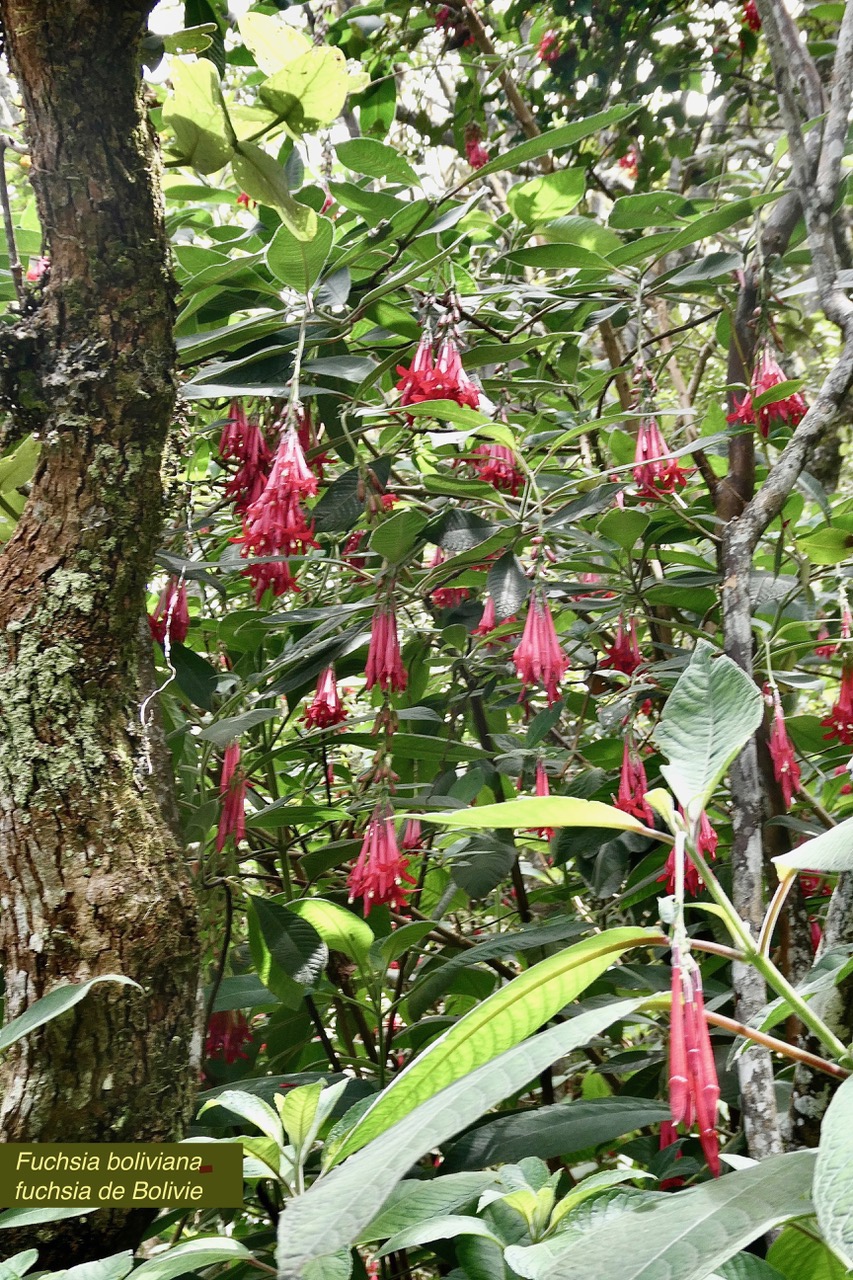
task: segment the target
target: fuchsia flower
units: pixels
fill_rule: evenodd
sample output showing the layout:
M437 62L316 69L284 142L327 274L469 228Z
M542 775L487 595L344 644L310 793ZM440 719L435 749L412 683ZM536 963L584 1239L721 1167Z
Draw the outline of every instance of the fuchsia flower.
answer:
M401 845L402 850L407 851L414 851L422 848L424 837L422 831L420 819L415 818L410 818L405 823Z
M756 0L745 0L743 7L742 20L742 24L746 26L752 31L756 33L760 31L762 26L761 18L757 7Z
M507 446L498 444L482 444L473 449L471 463L480 479L493 485L495 489L508 491L515 497L524 482L524 476L518 466L513 450Z
M374 905L388 904L395 910L402 910L406 904L404 882L413 885L417 882L408 873L408 860L398 849L392 807L386 802L377 804L369 820L359 856L348 878L350 903L357 897L363 898L365 918Z
M242 539L242 556L285 557L265 564L252 565L244 572L253 580L257 604L269 587L276 596L297 587L287 563L286 557L303 554L308 546L318 546L301 505L301 497L316 494L318 482L307 464L295 430L292 425L284 431L266 484L260 496L246 510Z
M238 462L238 469L225 486L225 497L234 502L235 512L245 516L249 506L259 499L266 485L272 459L268 445L255 417L249 420L240 402L233 399L229 411L229 416L221 432L219 444L219 453L221 461L234 460Z
M716 1129L717 1104L720 1091L713 1051L705 1015L701 979L698 967L689 957L683 966L679 946L672 944L672 993L669 1080L670 1105L673 1124L683 1123L690 1128L696 1120L703 1152L714 1177L720 1176L719 1141Z
M445 586L431 590L429 597L435 607L441 609L448 609L456 607L470 596L470 591L466 587L456 588ZM430 569L437 568L445 562L446 557L441 547L437 546L429 564Z
M548 797L550 794L550 790L547 772L542 758L537 759L535 774L535 793L537 797ZM549 841L553 838L554 830L549 827L536 828L537 834L542 838Z
M480 129L477 125L469 125L465 132L465 147L466 157L470 166L474 169L478 169L487 163L490 157L488 152L482 144L482 135Z
M654 813L644 797L649 788L643 764L634 746L630 733L624 739L623 755L618 792L614 802L615 806L622 811L636 817L649 827L654 827Z
M475 385L464 372L455 339L449 335L442 342L437 354L434 358L431 338L425 333L421 339L410 368L400 365L396 370L401 376L396 388L401 392L401 406L437 399L446 399L473 408L478 408L480 395Z
M611 668L630 677L644 661L639 647L635 621L631 617L626 630L624 616L620 613L613 643L605 648L606 657L598 664L602 668Z
M37 282L42 279L49 270L51 263L50 256L38 256L30 259L28 265L25 277L27 281L32 283Z
M670 494L687 483L687 473L672 455L655 418L641 419L637 436L633 474L641 497L654 501L665 494Z
M365 686L368 691L378 684L384 692L403 692L407 685L407 672L402 662L394 600L390 598L379 604L373 615L365 677Z
M339 693L333 666L328 666L320 674L315 695L307 709L304 718L307 725L318 728L328 728L346 720L347 714L343 707Z
M800 786L800 769L786 728L783 710L778 690L774 687L771 693L773 705L773 719L769 736L769 748L775 776L781 788L786 808L790 808L793 798Z
M700 818L697 836L697 851L708 860L716 860L716 852L718 837L704 810ZM690 859L685 857L684 882L685 892L691 896L697 896L703 884L699 871ZM672 895L675 891L675 849L671 848L657 882L666 881L666 892Z
M559 58L561 51L559 33L553 29L549 29L542 36L537 47L537 56L539 60L547 64L551 64Z
M795 392L775 402L763 405L756 414L752 403L761 396L787 380L786 375L768 347L764 347L759 356L752 375L751 388L740 403L735 402L735 411L726 418L731 423L737 422L749 425L757 425L763 437L767 439L772 423L778 421L796 428L805 415L808 407L803 397Z
M153 612L147 616L152 638L165 648L167 637L170 645L176 643L183 643L187 636L190 623L187 601L187 590L186 583L171 577L161 593Z
M483 612L480 622L473 630L472 635L488 635L496 628L497 624L494 598L489 594L485 601Z
M819 948L823 938L823 932L820 922L816 916L810 916L809 921L810 939L814 954L816 954Z
M332 461L327 452L315 452L318 447L317 434L312 419L310 410L306 407L300 410L297 421L297 437L304 456L312 452L313 456L307 465L321 483L324 478L324 466Z
M620 157L617 161L618 166L624 171L626 177L635 182L639 175L639 154L636 145L632 143L624 155Z
M521 639L514 652L513 661L519 678L525 687L539 683L544 688L550 705L558 701L560 697L558 686L570 663L559 643L547 599L538 588L531 593L528 611Z
M252 1042L252 1033L245 1015L240 1011L225 1011L212 1014L208 1024L205 1045L205 1056L210 1059L221 1057L227 1064L232 1064L239 1059L247 1059L248 1055L242 1051L242 1045Z
M827 731L824 735L825 740L834 738L846 745L853 745L853 663L846 661L842 668L839 696L829 715L820 723Z
M241 763L241 751L238 741L233 741L225 750L220 780L220 800L222 805L216 840L216 850L221 852L229 835L233 836L236 845L245 837L245 809L246 779Z

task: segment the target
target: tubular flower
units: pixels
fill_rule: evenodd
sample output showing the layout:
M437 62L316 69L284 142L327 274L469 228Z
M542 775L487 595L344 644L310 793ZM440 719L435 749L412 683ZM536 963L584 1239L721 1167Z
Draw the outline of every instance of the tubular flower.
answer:
M208 1024L205 1045L205 1056L210 1059L221 1057L227 1064L232 1064L239 1059L247 1059L248 1055L242 1051L242 1045L252 1042L252 1034L247 1020L242 1011L226 1011L212 1014Z
M307 709L304 718L307 725L319 728L327 728L343 722L348 716L341 702L333 666L327 666L320 675L315 695Z
M537 47L537 56L539 60L547 64L551 64L559 58L561 50L560 45L560 38L558 32L553 29L548 29L541 38Z
M625 154L617 159L617 164L623 171L626 177L632 181L636 181L639 175L639 154L635 144L631 144Z
M401 406L437 399L446 399L473 408L479 407L480 392L464 372L455 339L449 336L442 341L437 357L433 357L431 337L425 333L421 339L410 368L400 365L396 370L401 376L396 388L401 392Z
M436 361L436 370L443 378L446 388L444 397L455 401L461 406L467 406L475 409L479 407L480 394L473 382L464 372L457 344L453 338L448 336L443 341L439 349Z
M303 554L308 546L318 546L299 499L317 493L317 479L308 467L295 430L291 426L284 432L267 482L259 498L246 509L242 540L242 556L285 557ZM271 587L275 596L297 587L286 561L250 566L245 572L253 581L258 604L267 588Z
M707 859L715 860L718 837L704 810L701 815L697 835L697 848L699 853ZM689 858L685 858L684 879L684 891L695 898L703 886L703 882L697 868ZM657 878L657 882L666 882L666 892L672 895L675 891L675 862L676 854L674 846L668 854L661 875Z
M351 871L348 880L350 903L358 896L363 899L365 917L374 905L387 904L399 912L406 904L404 882L413 885L417 882L408 873L408 861L401 853L397 844L392 809L386 801L376 806L368 823L359 857Z
M478 126L473 125L466 128L465 141L465 147L466 157L470 166L475 170L484 166L490 158L488 151L482 144L482 136Z
M781 788L786 808L790 808L794 796L799 789L800 781L800 769L786 728L784 714L778 692L774 687L772 693L774 714L769 736L769 748L775 776Z
M541 759L537 759L535 775L535 793L537 797L548 797L550 794L550 790L547 773L544 763ZM536 830L538 835L542 838L549 841L554 837L554 829L547 827L541 827Z
M170 578L166 586L161 593L153 613L147 616L152 638L165 648L167 640L171 644L184 642L188 633L190 622L187 603L187 590L185 582Z
M412 851L422 849L424 837L422 831L420 820L416 818L411 818L406 821L403 831L403 836L400 848L405 851Z
M853 745L853 663L845 663L842 669L841 681L838 699L829 715L821 723L827 731L824 735L825 739L835 738L845 745Z
M400 649L396 614L393 600L389 599L376 607L372 620L371 635L367 658L365 686L369 690L378 684L384 692L403 692L407 684L407 672L402 662Z
M636 752L629 733L624 742L619 788L614 803L617 808L636 817L650 827L654 827L654 814L644 797L649 788L643 763Z
M317 435L309 408L304 408L299 412L297 424L297 436L300 447L304 456L315 451L318 447ZM321 483L324 477L324 465L332 461L326 452L316 452L307 465Z
M466 587L457 588L442 586L430 592L429 597L433 605L439 609L449 609L454 608L470 597L470 591ZM433 569L445 563L446 557L441 547L437 546L429 565Z
M34 283L42 279L50 269L51 261L50 256L37 256L30 258L25 278L29 282Z
M682 964L679 947L674 944L672 948L672 996L669 1073L670 1105L673 1124L685 1123L689 1128L696 1120L703 1152L714 1177L720 1176L719 1141L716 1129L716 1113L720 1090L707 1021L705 1017L701 980L698 968L689 958L687 965Z
M425 332L421 338L411 365L407 370L404 366L397 366L397 372L401 377L397 384L397 389L401 391L401 406L433 399L442 398L438 385L438 378L436 374L431 335Z
M613 643L605 648L606 657L599 664L601 668L612 668L630 677L644 661L639 647L635 621L631 618L626 629L624 615L620 614Z
M640 496L646 499L655 500L665 494L670 494L687 483L687 473L672 456L655 418L641 420L637 436L633 474Z
M539 682L545 690L550 706L560 699L558 686L569 665L568 659L560 646L547 600L539 591L534 590L531 596L527 615L521 639L514 652L513 659L518 677L526 688Z
M241 750L238 742L234 741L228 745L225 751L220 780L220 791L221 811L216 840L216 850L221 852L229 835L233 835L236 844L245 837L245 805L246 779L241 763Z
M742 24L746 26L752 31L756 33L760 31L762 26L761 18L758 11L756 0L745 0L742 16Z
M806 414L808 407L803 397L797 391L775 402L763 405L756 413L752 405L756 399L787 380L786 375L769 349L765 347L758 358L751 381L751 388L727 420L732 423L738 422L749 425L757 425L763 437L767 438L772 424L776 421L795 427Z
M486 598L481 619L476 628L474 628L472 634L477 635L488 635L496 628L497 624L494 598L489 594Z
M234 502L235 511L239 514L245 514L249 506L261 496L266 484L272 459L266 440L255 418L248 419L240 401L232 400L229 415L220 435L219 452L221 461L234 460L239 464L237 470L227 483L225 489L225 497Z
M524 482L524 476L518 467L514 453L508 446L497 444L482 444L474 448L471 463L481 480L492 485L495 489L508 491L515 497Z

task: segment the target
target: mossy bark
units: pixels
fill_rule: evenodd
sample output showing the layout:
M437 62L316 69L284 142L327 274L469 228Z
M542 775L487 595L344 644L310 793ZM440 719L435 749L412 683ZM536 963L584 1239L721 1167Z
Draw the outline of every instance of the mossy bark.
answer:
M7 1021L58 984L112 972L130 976L143 990L103 984L69 1014L22 1041L9 1053L0 1070L0 1135L6 1141L164 1140L182 1136L192 1105L198 1053L197 1005L198 943L194 901L162 777L163 742L139 714L147 689L142 618L144 590L161 522L160 462L174 403L173 300L152 143L142 103L136 52L152 0L0 0L8 55L23 96L32 178L52 266L41 304L0 338L5 357L0 389L5 405L42 440L41 458L24 513L0 560L0 934L5 966ZM124 1213L99 1212L90 1219L26 1232L26 1243L40 1246L40 1266L97 1258L133 1240L134 1224ZM0 1233L0 1258L22 1247L20 1233Z

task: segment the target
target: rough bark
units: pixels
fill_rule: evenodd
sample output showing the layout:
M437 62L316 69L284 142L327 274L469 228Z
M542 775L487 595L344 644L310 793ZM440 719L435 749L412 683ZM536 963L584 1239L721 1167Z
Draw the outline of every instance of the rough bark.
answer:
M36 430L43 448L27 506L0 562L0 932L6 972L6 1018L13 1018L58 984L112 972L130 976L143 990L102 984L71 1013L21 1042L2 1063L0 1129L3 1140L163 1140L181 1136L193 1101L198 947L194 902L163 784L161 737L140 722L140 705L147 691L139 620L161 516L160 462L174 401L171 286L152 144L141 103L136 50L152 0L0 0L8 56L22 93L33 184L52 265L42 304L2 337L0 394L21 429ZM100 1212L89 1219L26 1232L26 1244L40 1246L41 1267L95 1258L133 1241L136 1223L123 1212ZM23 1246L18 1232L0 1235L0 1258Z

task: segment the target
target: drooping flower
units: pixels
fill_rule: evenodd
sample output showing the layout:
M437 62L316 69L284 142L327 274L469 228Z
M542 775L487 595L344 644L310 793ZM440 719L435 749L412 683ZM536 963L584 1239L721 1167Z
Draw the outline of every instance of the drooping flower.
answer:
M788 380L770 349L765 346L758 357L753 373L750 389L740 403L735 402L734 412L728 416L728 422L757 425L764 439L768 437L771 425L776 421L796 427L805 415L808 407L804 399L798 392L794 392L777 401L763 405L755 414L754 403L759 397Z
M221 1057L228 1064L232 1064L239 1059L247 1059L248 1055L242 1051L243 1045L252 1042L252 1033L245 1015L242 1011L224 1011L212 1013L207 1029L205 1044L205 1056L209 1059Z
M826 625L822 624L819 629L817 640L814 650L816 656L826 659L830 659L836 655L839 646L837 642L831 641L829 631Z
M413 851L421 849L423 845L424 836L422 831L420 819L415 818L409 818L405 824L400 848L405 851Z
M639 647L635 620L631 618L626 628L624 615L620 614L613 643L605 648L606 657L599 663L600 667L614 669L628 676L632 675L643 662L643 656Z
M541 758L536 761L535 780L535 793L537 797L546 797L550 796L550 790L547 772L543 761ZM542 838L549 841L553 838L554 830L549 827L541 827L537 829L537 834Z
M569 665L569 660L560 646L547 599L539 589L533 589L522 635L513 655L513 660L518 676L526 688L538 683L544 688L550 706L560 699L558 687Z
M442 398L436 389L438 380L436 375L431 335L424 331L410 367L397 366L397 373L402 376L396 385L401 392L401 406L430 399Z
M370 818L358 858L348 877L349 901L362 897L365 917L375 905L388 904L395 910L402 910L406 904L404 882L413 885L417 882L408 873L408 860L398 849L392 807L386 802L377 804Z
M701 815L697 832L696 846L699 853L708 860L716 860L716 852L718 837L704 810ZM703 886L703 882L698 870L690 858L685 857L684 878L684 888L686 893L695 897ZM666 882L666 893L671 894L675 893L676 873L676 849L672 846L665 862L662 872L657 878L657 882Z
M848 662L843 665L838 698L829 715L820 723L827 731L824 735L825 740L834 738L846 745L853 745L853 663Z
M466 129L465 138L465 147L466 157L471 168L478 169L484 166L490 159L488 151L483 145L481 132L478 126L472 124Z
M317 434L309 407L303 407L299 412L297 420L297 437L308 466L319 482L323 482L325 465L332 461L327 452L318 450L318 441ZM313 456L307 461L309 453Z
M187 601L187 584L172 577L162 591L154 610L148 617L149 627L153 638L165 649L167 638L170 645L176 643L183 644L187 636L190 623Z
M473 630L472 635L488 635L496 628L497 624L494 599L490 594L486 598L481 619L478 625Z
M432 341L428 333L423 334L410 368L399 365L396 372L401 375L396 388L401 391L401 406L432 400L446 399L475 409L479 406L480 394L473 382L464 372L455 339L449 335L442 341L437 356L433 356Z
M802 871L799 876L799 885L804 896L809 897L821 895L828 896L832 891L832 886L820 872L810 871Z
M342 722L348 717L342 704L336 680L333 666L328 666L319 675L315 696L306 711L304 719L309 726L319 728L328 728Z
M761 18L757 7L756 0L745 0L743 7L742 20L742 24L746 26L752 31L756 33L760 31L762 26Z
M518 466L513 450L507 446L489 443L478 445L472 452L471 464L476 471L480 479L493 485L495 489L507 491L516 496L524 481L524 476Z
M778 691L774 686L772 690L773 718L769 736L769 748L775 776L781 788L786 808L790 808L794 796L799 789L801 773L786 727L782 705Z
M636 181L639 175L639 154L636 144L631 143L625 154L617 159L617 163L629 180Z
M443 586L430 591L429 597L433 605L439 609L449 609L454 608L470 597L470 590L465 587L455 587ZM429 564L429 568L434 569L440 567L446 560L445 554L440 546L436 546L434 553Z
M475 409L479 406L480 394L476 386L464 371L456 340L451 336L446 336L441 344L436 360L436 370L441 377L447 389L444 393L444 397L455 401L461 406L466 406Z
M402 692L406 688L408 676L401 657L396 613L393 599L389 598L378 604L373 614L365 677L365 686L368 691L378 684L384 692Z
M556 61L559 57L561 52L559 33L553 29L548 29L541 38L537 47L537 56L539 60L549 65Z
M30 259L28 265L25 277L27 281L32 283L37 282L43 278L50 268L51 260L49 256L37 256Z
M636 443L633 475L641 497L654 501L665 494L670 494L687 483L687 473L672 455L655 418L640 420Z
M669 1081L670 1105L673 1124L683 1123L689 1127L696 1121L703 1152L714 1177L720 1176L719 1141L716 1129L716 1114L720 1090L707 1021L705 1017L701 978L698 967L688 956L683 963L678 944L672 945L671 1017Z
M823 931L820 922L816 916L810 916L809 921L810 939L813 951L816 954L821 944L823 937Z
M216 840L216 850L221 852L229 835L233 836L236 845L245 837L245 808L246 778L241 762L241 750L238 742L234 741L227 746L224 756L220 779L220 794L221 810Z
M643 763L637 753L630 734L625 736L619 787L614 803L617 808L636 817L650 827L654 827L654 813L644 797L649 788Z
M226 484L225 497L234 502L235 511L243 516L250 505L259 499L266 485L272 460L269 448L256 418L249 419L240 401L234 400L231 404L228 417L220 435L219 454L222 461L234 460L239 464L236 471Z
M242 541L242 556L275 557L276 561L250 566L245 572L253 581L258 604L267 588L271 587L275 596L297 587L287 563L287 557L304 554L308 546L317 547L312 524L309 524L300 499L317 493L317 479L308 467L295 430L291 424L284 431L266 484L259 498L246 509Z

